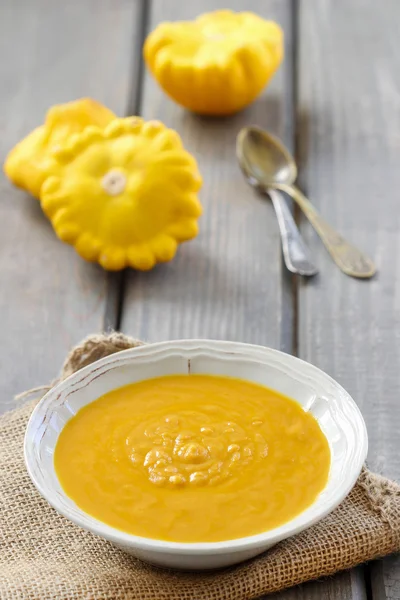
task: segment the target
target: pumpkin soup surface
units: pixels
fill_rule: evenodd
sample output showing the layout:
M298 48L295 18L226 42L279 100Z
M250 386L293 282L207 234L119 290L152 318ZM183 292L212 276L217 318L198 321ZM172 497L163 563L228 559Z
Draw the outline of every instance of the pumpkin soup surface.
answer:
M330 466L329 445L315 418L294 401L268 388L238 379L205 375L176 375L147 380L114 390L81 409L63 428L56 446L54 460L57 475L66 494L84 511L101 521L126 532L144 537L180 542L215 542L257 534L287 522L309 506L326 484Z

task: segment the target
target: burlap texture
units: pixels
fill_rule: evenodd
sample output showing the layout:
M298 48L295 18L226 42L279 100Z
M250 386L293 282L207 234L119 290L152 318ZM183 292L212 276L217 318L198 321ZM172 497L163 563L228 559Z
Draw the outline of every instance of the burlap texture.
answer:
M168 571L151 567L117 550L109 543L77 527L56 513L40 496L29 479L23 460L23 441L25 429L36 400L0 418L0 599L47 600L115 600L120 599L163 600L247 600L345 569L400 549L400 487L393 482L364 470L352 492L339 508L317 525L295 537L279 544L268 552L244 564L217 572L195 573ZM103 356L141 343L119 334L107 336L93 336L71 352L63 368L62 377Z

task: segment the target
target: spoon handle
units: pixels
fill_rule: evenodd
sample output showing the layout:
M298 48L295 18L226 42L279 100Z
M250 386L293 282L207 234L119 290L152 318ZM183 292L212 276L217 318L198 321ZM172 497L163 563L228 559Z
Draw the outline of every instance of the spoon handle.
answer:
M304 276L311 276L316 274L317 270L309 258L309 251L304 242L283 196L275 190L268 189L266 191L270 197L274 207L279 227L281 237L283 254L285 263L288 270L293 273L297 273Z
M298 188L293 185L283 184L277 184L273 187L289 194L300 207L316 231L335 262L342 271L350 276L358 278L370 278L375 274L376 270L374 263L357 249L349 243L322 218L310 202Z

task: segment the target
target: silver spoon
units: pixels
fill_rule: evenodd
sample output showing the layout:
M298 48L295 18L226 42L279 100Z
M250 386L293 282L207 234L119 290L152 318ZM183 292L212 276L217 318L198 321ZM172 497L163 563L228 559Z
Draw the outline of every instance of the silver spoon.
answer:
M237 140L237 157L242 170L248 182L259 191L268 194L273 204L277 218L281 239L284 261L287 268L290 272L299 274L303 276L310 276L315 275L318 271L309 258L309 251L304 242L284 198L281 193L273 189L267 189L248 166L248 161L244 155L243 151L242 136L243 129L239 134Z
M246 172L266 188L279 190L289 194L300 207L316 231L335 262L343 272L350 276L360 278L370 278L375 274L376 268L373 262L348 242L328 224L322 218L310 202L294 184L297 174L297 167L291 155L278 139L258 127L249 127L241 130L238 137L237 147L239 148Z

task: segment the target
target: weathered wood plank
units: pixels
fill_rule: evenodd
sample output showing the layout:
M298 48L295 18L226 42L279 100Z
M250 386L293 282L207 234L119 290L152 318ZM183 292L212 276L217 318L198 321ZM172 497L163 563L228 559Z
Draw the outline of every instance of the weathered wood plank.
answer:
M380 273L374 280L365 282L350 279L339 272L306 223L303 230L316 255L321 274L319 278L301 285L299 292L299 355L330 373L353 395L366 418L370 441L369 463L372 468L400 481L400 458L398 447L400 375L399 248L400 213L398 209L398 191L400 184L400 173L397 167L400 130L400 90L399 86L400 54L396 51L400 5L396 0L387 0L382 6L371 0L341 2L313 0L301 3L299 96L302 124L300 131L300 159L301 185L324 215L350 239L376 259ZM372 593L375 600L400 599L400 561L394 558L372 566Z
M143 93L142 112L145 118L157 118L179 131L187 148L196 155L205 182L200 196L204 206L204 215L201 221L201 233L197 239L181 247L176 258L172 263L160 266L150 273L128 273L121 329L151 341L191 337L228 339L259 343L291 350L292 334L291 330L292 314L290 280L282 277L282 265L277 227L272 208L267 200L257 197L244 181L235 160L235 139L240 127L254 122L271 130L291 141L290 88L291 79L290 54L285 66L275 78L267 93L245 112L230 119L207 119L194 116L177 106L164 95L150 76L146 75ZM207 0L194 4L177 0L154 0L151 14L151 29L162 20L191 19L201 12L218 8L214 0ZM226 8L253 10L277 20L289 31L289 2L252 0L245 3L241 0L232 0L224 4Z
M378 561L370 566L372 596L373 600L398 600L400 597L400 556L392 556L382 561Z
M312 582L277 594L266 596L259 600L368 600L365 589L362 568L346 572L341 573L334 577L325 580Z
M91 95L120 114L125 113L132 86L132 50L135 39L140 2L128 2L124 0L73 0L67 3L33 0L29 2L17 0L0 5L0 79L2 83L0 95L0 154L2 162L10 148L41 121L49 105ZM107 275L100 269L85 263L68 247L57 240L37 201L17 190L1 174L0 231L0 268L2 287L0 298L0 324L3 340L0 367L0 410L11 408L13 395L18 392L53 379L69 347L88 333L102 328L107 292Z

